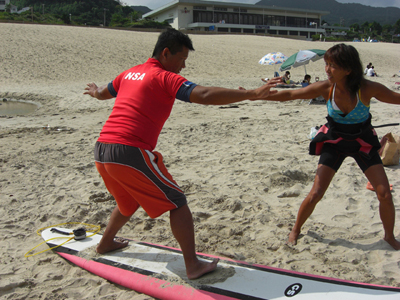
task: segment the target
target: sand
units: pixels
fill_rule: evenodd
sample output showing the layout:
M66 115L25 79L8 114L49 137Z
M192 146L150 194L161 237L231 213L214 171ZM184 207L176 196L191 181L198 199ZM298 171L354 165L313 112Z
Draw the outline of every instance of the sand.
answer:
M382 240L383 232L375 194L365 188L367 180L353 160L347 159L335 177L325 196L305 225L297 246L289 247L285 243L292 227L300 204L312 186L318 158L308 155L309 128L325 123L326 109L323 105L308 105L308 101L297 100L286 103L247 101L227 106L205 106L177 102L160 136L156 150L162 152L170 172L186 193L194 218L198 251L244 261L337 278L381 285L400 286L400 254ZM0 298L6 299L148 299L152 298L121 287L70 264L50 251L28 258L23 255L42 241L35 230L66 222L83 222L105 226L115 203L110 197L94 166L93 148L100 131L112 108L113 100L99 101L82 94L87 82L106 84L122 71L146 60L151 55L158 33L149 33L93 28L15 24L0 24L1 37L0 99L16 99L35 102L41 107L29 115L0 117L0 241ZM191 53L182 75L200 85L255 88L261 85L261 78L273 76L274 66L260 66L257 61L267 53L279 50L288 56L301 49L329 49L333 42L314 42L250 35L191 35L196 51ZM398 87L400 63L400 45L381 43L350 43L357 47L364 65L372 62L379 77L373 79L393 89ZM120 232L121 237L178 247L170 231L168 213L153 221L140 209ZM400 107L372 100L373 125L399 122ZM399 166L385 167L390 182L394 187L393 193L397 219L395 234L400 239ZM314 78L326 79L323 60L307 64L307 72ZM388 132L400 134L399 127L377 128L379 138ZM291 69L292 79L301 80L304 75L304 68Z

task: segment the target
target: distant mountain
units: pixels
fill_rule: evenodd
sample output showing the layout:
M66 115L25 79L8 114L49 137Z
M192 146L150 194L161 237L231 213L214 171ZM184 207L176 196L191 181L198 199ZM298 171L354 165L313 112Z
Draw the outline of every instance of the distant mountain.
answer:
M329 11L331 13L321 18L330 24L330 25L342 23L342 26L349 26L355 23L362 24L366 22L372 23L374 20L382 25L388 24L393 25L400 19L400 8L392 7L385 8L366 6L366 5L351 3L346 4L340 3L334 0L282 0L278 1L274 0L261 0L255 4L260 5L296 8L325 11Z
M151 11L151 9L145 6L130 6L133 10L141 12L143 14L145 14Z

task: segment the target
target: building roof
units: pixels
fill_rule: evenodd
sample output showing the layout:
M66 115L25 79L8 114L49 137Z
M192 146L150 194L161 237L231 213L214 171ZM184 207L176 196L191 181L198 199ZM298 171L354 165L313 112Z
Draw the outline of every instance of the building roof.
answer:
M229 7L236 8L259 9L267 9L270 11L286 11L295 12L310 13L314 13L322 15L326 15L330 13L329 11L308 10L304 9L296 8L291 8L275 6L271 6L251 4L244 3L230 2L209 1L199 0L174 0L158 8L147 13L142 16L143 18L150 17L154 15L162 12L169 9L174 6L179 4L183 4L203 6L208 6Z

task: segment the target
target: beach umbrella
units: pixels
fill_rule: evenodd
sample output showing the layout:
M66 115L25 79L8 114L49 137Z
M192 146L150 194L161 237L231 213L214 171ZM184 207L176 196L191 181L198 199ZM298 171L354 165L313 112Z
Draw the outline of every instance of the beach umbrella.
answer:
M312 49L308 50L301 50L291 56L284 62L280 68L280 71L284 71L301 66L304 66L306 74L307 74L306 68L306 64L308 64L310 60L311 61L316 61L322 58L323 58L324 55L326 51L324 50L315 49Z
M287 56L280 52L271 52L262 57L259 61L259 64L264 65L274 65L274 70L275 72L275 67L277 64L281 64L287 60L288 58Z

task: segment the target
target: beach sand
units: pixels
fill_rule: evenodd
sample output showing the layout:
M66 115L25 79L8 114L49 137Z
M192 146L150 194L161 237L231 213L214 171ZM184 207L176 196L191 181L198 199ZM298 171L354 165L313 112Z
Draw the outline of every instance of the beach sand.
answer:
M353 160L347 159L333 180L325 196L304 226L297 246L289 247L285 243L295 220L300 204L311 188L319 158L308 155L308 137L311 127L325 123L326 109L323 105L308 105L308 101L295 100L287 103L248 101L226 106L204 106L177 101L160 137L156 150L163 154L168 169L186 193L195 223L197 251L249 262L347 280L400 287L400 251L396 252L385 242L375 193L366 189L367 180ZM0 117L0 241L0 299L154 299L109 282L69 263L50 251L25 259L24 254L42 241L35 231L41 228L67 222L83 222L105 226L115 205L95 168L93 150L96 139L113 106L113 100L99 101L82 94L87 82L106 84L127 68L146 61L151 54L159 33L148 33L94 28L16 24L0 24L1 37L0 99L33 101L41 107L29 115ZM192 39L196 51L192 52L181 75L200 85L255 88L262 84L261 78L273 76L274 67L258 65L259 58L270 52L279 51L289 56L301 49L329 49L334 42L317 42L249 35L193 35ZM358 49L364 65L372 62L379 77L373 79L394 90L398 87L400 64L400 45L381 43L350 43ZM152 220L140 209L118 235L131 239L178 247L169 227L169 213ZM372 100L373 125L400 122L400 107ZM395 234L400 239L399 166L385 167L390 182L394 188L393 194L397 219ZM323 60L307 64L307 73L322 80L326 79ZM376 129L380 138L389 131L400 135L400 128L395 126ZM303 80L305 70L301 67L291 70L293 80Z

